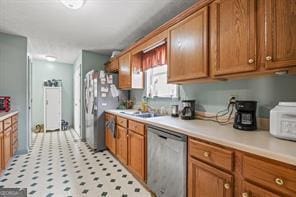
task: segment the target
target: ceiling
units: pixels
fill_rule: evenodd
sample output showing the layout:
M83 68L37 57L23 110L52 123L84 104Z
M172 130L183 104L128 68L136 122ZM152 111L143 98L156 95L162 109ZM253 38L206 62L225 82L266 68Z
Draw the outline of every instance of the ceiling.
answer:
M56 56L58 62L69 63L73 63L82 49L110 55L113 50L118 50L123 49L138 39L144 36L151 31L193 4L198 0L86 0L85 6L78 10L72 10L67 8L57 0L0 0L0 32L10 33L27 37L29 41L29 51L33 58L42 59L45 55Z

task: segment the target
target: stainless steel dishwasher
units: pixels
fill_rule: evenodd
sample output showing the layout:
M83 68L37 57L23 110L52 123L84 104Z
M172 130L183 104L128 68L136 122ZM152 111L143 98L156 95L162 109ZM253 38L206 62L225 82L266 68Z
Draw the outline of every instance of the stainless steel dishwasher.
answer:
M147 180L149 188L159 197L186 197L186 184L187 162L187 136L156 127L148 126L148 156L148 175Z

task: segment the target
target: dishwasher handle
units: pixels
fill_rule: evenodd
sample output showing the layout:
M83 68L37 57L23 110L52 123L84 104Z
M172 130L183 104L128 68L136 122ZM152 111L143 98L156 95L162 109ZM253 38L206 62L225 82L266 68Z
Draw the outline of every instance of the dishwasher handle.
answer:
M167 137L164 136L159 134L158 137L162 138L166 140L167 140Z
M163 129L150 126L148 128L148 132L151 132L155 134L159 137L168 140L166 139L171 139L179 141L185 141L186 143L187 139L187 137L188 136L184 135L170 131Z

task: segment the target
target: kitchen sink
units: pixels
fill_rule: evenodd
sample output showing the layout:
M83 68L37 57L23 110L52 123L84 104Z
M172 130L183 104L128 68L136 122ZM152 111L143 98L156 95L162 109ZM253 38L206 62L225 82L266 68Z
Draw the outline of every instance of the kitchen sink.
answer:
M125 112L120 112L120 113L129 115L138 117L143 118L150 118L162 116L162 115L154 113L148 112L143 112L145 113L139 112L131 112L133 113Z

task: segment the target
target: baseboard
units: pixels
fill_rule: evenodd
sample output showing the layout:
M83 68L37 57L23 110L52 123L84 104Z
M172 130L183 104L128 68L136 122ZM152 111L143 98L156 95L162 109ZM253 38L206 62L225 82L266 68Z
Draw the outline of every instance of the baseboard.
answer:
M23 155L28 153L29 151L28 147L27 149L23 149L19 150L16 151L16 155Z

